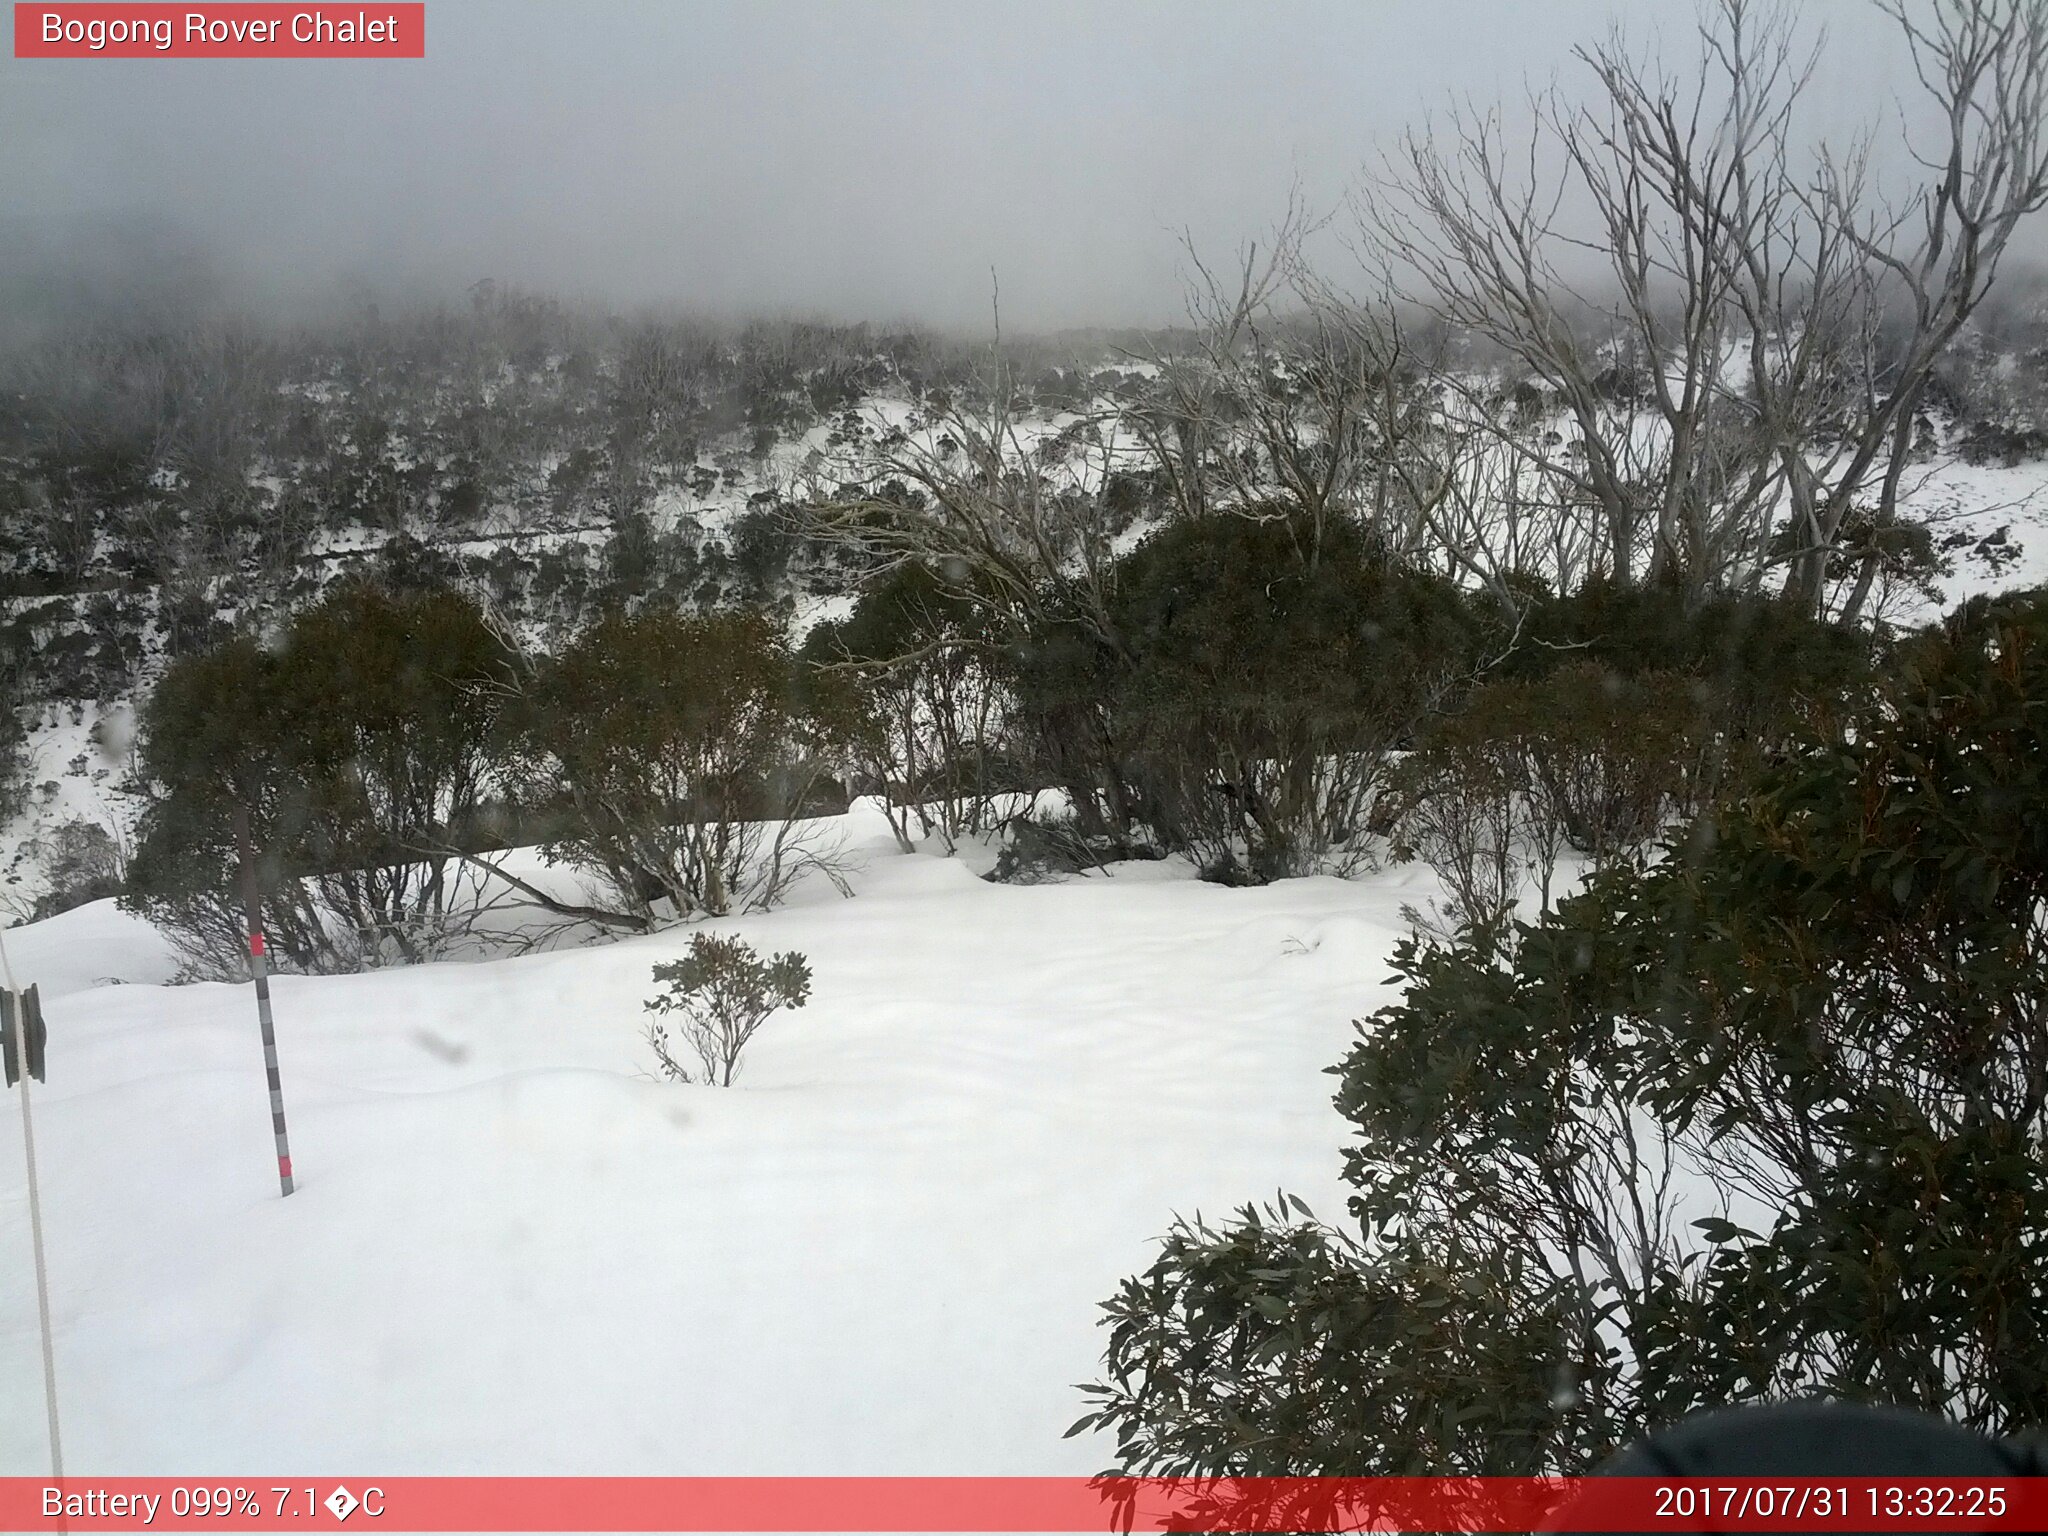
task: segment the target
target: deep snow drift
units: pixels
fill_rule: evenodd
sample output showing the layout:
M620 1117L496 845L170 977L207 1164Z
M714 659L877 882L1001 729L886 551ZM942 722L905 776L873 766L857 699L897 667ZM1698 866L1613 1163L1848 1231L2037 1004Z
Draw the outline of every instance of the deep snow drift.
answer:
M861 807L844 825L862 861L851 900L814 881L782 912L714 923L767 950L807 952L816 978L809 1007L770 1020L732 1091L656 1083L640 1033L653 964L681 953L692 929L548 954L275 984L280 1050L299 1193L277 1197L252 992L244 985L163 986L172 962L152 930L101 902L7 935L17 977L40 983L50 1030L50 1082L35 1089L67 1470L85 1474L1010 1474L1095 1472L1110 1460L1105 1441L1061 1438L1101 1352L1095 1305L1146 1261L1174 1211L1217 1214L1283 1187L1339 1217L1342 1122L1328 1103L1352 1021L1383 1003L1400 904L1434 888L1425 870L1234 891L1196 882L1182 864L1135 864L1060 885L992 886L959 859L895 854L877 812ZM17 1099L0 1108L0 1474L33 1475L47 1467Z

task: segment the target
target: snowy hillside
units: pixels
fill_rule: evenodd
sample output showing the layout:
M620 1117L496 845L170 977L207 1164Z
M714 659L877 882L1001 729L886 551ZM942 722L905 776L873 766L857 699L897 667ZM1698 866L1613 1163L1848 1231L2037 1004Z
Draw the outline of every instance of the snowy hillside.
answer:
M809 1006L770 1021L733 1092L658 1084L640 1033L652 964L680 953L689 930L555 954L276 983L278 1029L298 1193L277 1197L251 989L163 985L172 963L152 932L103 901L8 934L16 974L41 985L51 1034L49 1083L36 1100L68 1466L90 1472L194 1475L232 1472L893 1474L1094 1472L1108 1459L1104 1444L1060 1438L1101 1355L1094 1305L1145 1259L1171 1211L1218 1213L1281 1185L1334 1216L1341 1126L1322 1072L1350 1039L1350 1021L1381 1003L1400 905L1427 873L1231 890L1197 882L1181 863L1136 864L1067 884L1015 887L979 881L966 860L896 854L878 815L862 807L845 824L862 860L850 901L817 881L779 913L711 925L809 955L816 980ZM0 1152L0 1352L0 1475L42 1467L42 1402L20 1159ZM0 1113L0 1146L17 1138L13 1100Z
M929 337L872 335L867 328L756 327L726 343L681 330L596 340L562 318L513 308L469 317L477 341L495 325L536 324L550 339L513 347L505 334L483 345L510 352L492 368L395 329L271 359L262 387L243 379L223 432L238 445L226 490L133 457L125 444L65 452L56 471L0 443L0 700L28 733L20 805L12 810L0 781L0 911L25 919L53 889L51 836L68 825L106 833L114 864L123 861L140 803L125 791L127 724L173 657L203 650L238 629L267 635L346 576L453 584L487 602L528 643L546 650L610 604L655 601L693 609L752 603L775 612L798 640L813 623L849 613L858 581L838 551L803 535L788 510L800 487L828 486L904 433L933 441L931 400L970 381L978 352L932 353ZM1111 412L1141 367L1099 339L1042 373L1021 407L1020 449L1031 449L1076 422L1075 406ZM77 385L101 410L126 386L93 364ZM117 745L102 752L92 733L107 718Z
M885 387L862 397L837 417L796 430L758 457L743 455L734 439L707 453L720 472L665 465L645 515L657 552L647 589L690 607L743 599L770 604L799 641L816 622L847 617L856 598L848 573L798 539L765 510L804 487L876 462L893 438L934 454L943 434L900 390ZM53 889L54 834L67 827L102 833L113 867L125 858L142 801L129 777L135 711L166 664L166 642L152 611L159 592L146 584L127 594L141 606L110 628L69 609L57 619L35 617L64 604L0 598L36 667L60 667L59 650L85 637L122 640L125 670L47 691L34 681L16 711L27 733L26 797L14 816L0 808L0 911L24 920ZM263 630L349 569L371 569L405 551L446 559L449 578L493 601L531 643L544 648L575 628L610 595L605 584L621 533L602 521L585 527L530 503L495 507L476 533L433 535L415 546L412 532L354 526L311 530L291 581L275 587L244 572L218 580L222 605L209 619L217 637L239 622ZM1905 478L1900 504L1911 521L1925 524L1945 571L1923 592L1903 583L1880 596L1876 616L1899 627L1926 623L1969 595L2048 583L2048 456L1965 454L1958 424L1946 421L1936 434L1942 441ZM1105 474L1141 475L1145 460L1106 392L1085 401L1106 422L1098 448L1063 466L1075 484L1096 487ZM1018 452L1043 452L1083 419L1054 400L1019 416ZM1110 543L1124 554L1159 524L1155 515L1138 515ZM1139 376L1127 357L1109 354L1095 379L1109 383Z

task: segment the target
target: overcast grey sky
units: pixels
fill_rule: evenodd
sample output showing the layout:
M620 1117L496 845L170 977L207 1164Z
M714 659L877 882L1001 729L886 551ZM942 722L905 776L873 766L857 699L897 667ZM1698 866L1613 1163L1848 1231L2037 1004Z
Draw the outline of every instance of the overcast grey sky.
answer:
M452 295L482 276L621 305L670 303L717 311L791 311L979 326L988 313L990 267L1000 274L1005 322L1034 327L1161 320L1178 311L1178 228L1219 250L1271 226L1296 181L1312 204L1332 206L1375 146L1455 98L1519 100L1527 83L1577 79L1568 50L1622 19L1632 40L1667 33L1673 56L1690 54L1691 0L1011 0L598 0L428 0L427 57L420 61L0 60L0 268L44 292L119 283L139 249L216 269L230 297L321 299L353 286ZM1904 81L1888 27L1859 0L1806 0L1805 13L1831 33L1807 122L1815 132L1840 133Z

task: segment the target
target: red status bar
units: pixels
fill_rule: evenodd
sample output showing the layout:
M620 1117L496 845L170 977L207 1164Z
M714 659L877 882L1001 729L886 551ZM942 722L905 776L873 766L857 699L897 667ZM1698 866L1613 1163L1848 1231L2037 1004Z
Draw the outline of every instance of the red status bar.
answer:
M1528 1531L2036 1531L2048 1529L2048 1479L1787 1478L1655 1479L1246 1478L1230 1479L1003 1477L743 1478L386 1478L348 1476L307 1479L0 1478L0 1531L486 1531L869 1532Z

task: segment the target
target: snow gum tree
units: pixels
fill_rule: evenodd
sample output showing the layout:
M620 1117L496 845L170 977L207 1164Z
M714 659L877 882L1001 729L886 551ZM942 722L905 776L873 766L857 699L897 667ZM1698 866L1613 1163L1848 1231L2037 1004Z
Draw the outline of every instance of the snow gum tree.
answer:
M1894 539L1920 411L1943 359L1989 292L2017 228L2048 202L2048 6L2033 0L1886 0L1918 83L1897 159L1911 169L1892 186L1875 169L1874 134L1834 149L1804 138L1797 109L1819 45L1798 38L1789 12L1758 0L1719 0L1703 22L1696 68L1678 73L1635 55L1618 36L1579 51L1591 88L1538 96L1527 126L1464 111L1404 139L1359 201L1362 240L1380 286L1493 347L1534 390L1532 420L1495 410L1491 386L1449 368L1435 374L1458 418L1495 435L1521 461L1516 475L1556 486L1553 520L1578 526L1607 578L1625 584L1675 576L1694 590L1770 582L1808 610L1861 615ZM1829 570L1844 568L1848 578L1830 603Z

